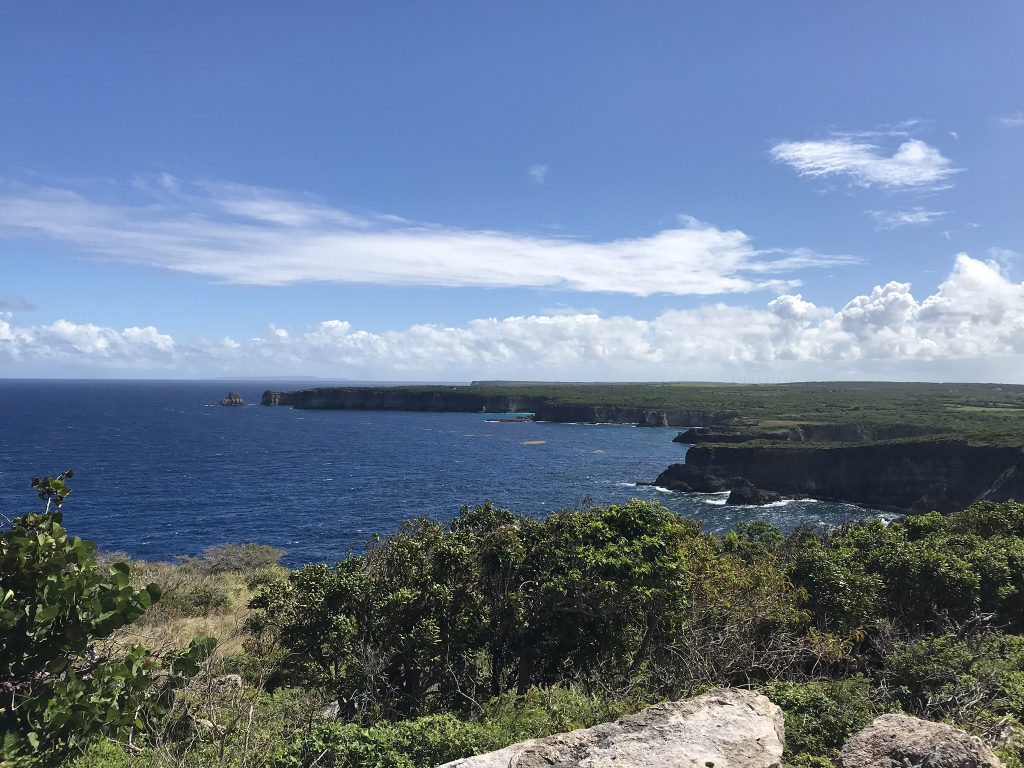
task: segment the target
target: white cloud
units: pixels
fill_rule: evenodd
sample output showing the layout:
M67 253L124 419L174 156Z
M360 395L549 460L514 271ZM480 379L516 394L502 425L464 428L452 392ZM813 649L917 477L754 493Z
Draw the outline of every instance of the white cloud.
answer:
M548 166L544 164L533 164L528 169L528 175L531 180L538 185L542 185L546 183L546 179L548 172Z
M907 226L930 224L943 218L948 215L949 211L931 211L918 207L908 210L886 211L868 211L868 214L874 218L879 229L886 230Z
M132 204L94 199L69 189L19 188L0 196L0 235L41 237L64 242L102 258L186 272L229 283L268 285L320 282L496 287L528 287L648 295L657 293L706 295L761 290L788 290L799 283L792 277L767 277L806 268L851 263L851 257L821 255L802 249L757 249L747 234L682 217L678 226L648 236L596 242L498 231L460 229L412 222L393 216L358 214L326 205L310 197L230 183L189 184L163 176L154 183L136 179Z
M999 122L1003 127L1014 128L1024 127L1024 111L1018 110L1016 113L999 118Z
M91 368L102 370L140 371L155 370L173 371L186 361L185 354L170 335L161 333L152 326L127 328L118 330L89 323L76 323L61 319L49 324L33 326L19 326L15 324L11 313L0 313L0 361L18 366L25 366L37 371L45 371L49 365Z
M959 172L939 150L918 139L904 140L890 155L879 145L844 136L825 140L788 142L779 143L771 149L771 155L776 161L788 164L802 176L812 177L847 176L856 184L867 187L876 186L891 188L929 188L948 183L951 176Z
M283 328L271 327L265 336L239 341L229 338L184 344L150 327L116 330L62 320L48 325L18 326L9 315L0 316L0 363L25 373L125 371L166 375L232 375L307 374L375 379L568 378L607 380L786 377L823 378L905 376L1016 381L1024 380L1024 284L1013 282L1000 264L959 254L950 275L933 294L918 300L907 283L889 282L850 300L840 309L818 306L799 295L785 294L758 308L715 304L693 309L669 310L651 320L584 313L476 319L458 327L425 324L384 332L363 331L342 320L330 320L282 333Z

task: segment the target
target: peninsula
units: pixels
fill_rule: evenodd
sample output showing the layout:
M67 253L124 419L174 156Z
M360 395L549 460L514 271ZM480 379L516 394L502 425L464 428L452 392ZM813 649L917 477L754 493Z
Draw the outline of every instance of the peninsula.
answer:
M685 427L674 440L689 446L684 463L673 464L658 475L654 484L683 492L725 491L741 480L767 492L865 504L874 507L912 511L957 509L979 500L1024 499L1024 385L867 382L815 382L769 385L638 383L608 384L508 382L476 382L462 386L327 387L288 392L266 391L261 403L304 409L348 409L531 414L536 421Z

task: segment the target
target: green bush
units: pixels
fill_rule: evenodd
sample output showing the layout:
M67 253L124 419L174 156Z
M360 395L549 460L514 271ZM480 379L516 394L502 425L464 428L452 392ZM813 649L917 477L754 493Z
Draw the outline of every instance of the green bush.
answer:
M884 656L878 678L885 690L907 712L925 718L965 722L982 713L1019 717L1024 710L1024 636L994 633L965 639L950 634L926 636L915 640L896 643Z
M0 762L11 765L34 760L41 764L59 764L72 750L84 747L102 735L119 736L140 726L139 710L158 706L165 693L197 670L197 662L209 645L196 643L190 651L167 658L165 667L138 645L122 655L105 655L98 650L95 642L139 618L161 595L155 584L136 591L131 585L128 565L116 562L104 573L96 563L94 544L69 535L62 526L62 505L70 490L65 481L73 475L69 471L55 478L33 479L33 485L46 508L40 513L30 513L13 520L8 530L0 531L0 627L4 636L0 648L0 679L5 705L0 711Z
M838 757L839 751L848 738L869 724L877 714L871 699L870 683L865 677L856 677L846 680L802 683L788 682L774 682L760 690L783 710L785 716L786 758L790 764L802 766L826 766Z
M449 714L441 714L366 728L350 724L329 723L318 727L309 734L296 739L277 760L275 765L285 768L308 766L312 761L325 768L429 768L456 759L502 747L491 728L477 723L464 722Z

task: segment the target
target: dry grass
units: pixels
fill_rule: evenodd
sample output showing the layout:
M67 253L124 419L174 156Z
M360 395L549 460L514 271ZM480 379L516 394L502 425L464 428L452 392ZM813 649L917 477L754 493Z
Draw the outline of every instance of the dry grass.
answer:
M225 658L241 652L245 636L245 625L250 613L249 604L258 590L258 584L269 579L286 578L287 570L277 564L280 553L268 549L256 563L243 557L232 557L234 549L245 552L245 547L230 548L225 558L223 548L219 548L221 557L210 556L210 551L201 558L186 559L179 563L130 562L133 583L139 587L153 582L161 587L162 597L140 620L115 632L105 644L109 651L123 651L139 643L157 655L187 647L194 638L201 636L214 637L218 642L216 655ZM113 554L102 558L110 562L125 558Z

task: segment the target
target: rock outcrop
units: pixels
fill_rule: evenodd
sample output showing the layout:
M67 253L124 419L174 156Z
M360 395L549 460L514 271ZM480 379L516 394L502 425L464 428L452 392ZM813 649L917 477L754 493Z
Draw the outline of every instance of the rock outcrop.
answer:
M878 508L918 511L956 511L980 500L1024 499L1024 449L1019 447L977 444L964 440L940 439L919 441L827 446L695 445L687 451L685 463L671 465L654 480L654 485L683 492L716 492L728 490L731 478L744 478L757 487L786 495L856 503Z
M995 754L979 740L956 728L904 715L886 714L873 721L868 727L851 737L842 750L840 759L842 768L904 768L908 766L926 766L930 768L1001 768L1002 764Z
M782 711L765 697L754 692L736 689L722 689L685 701L657 705L615 722L521 743L490 753L446 763L442 768L648 768L778 768L782 761L784 730Z
M226 397L219 402L219 406L244 406L245 404L241 395L236 392L229 392Z
M735 478L729 482L730 493L726 501L726 505L754 505L758 506L781 501L784 497L779 493L758 488L744 478Z

